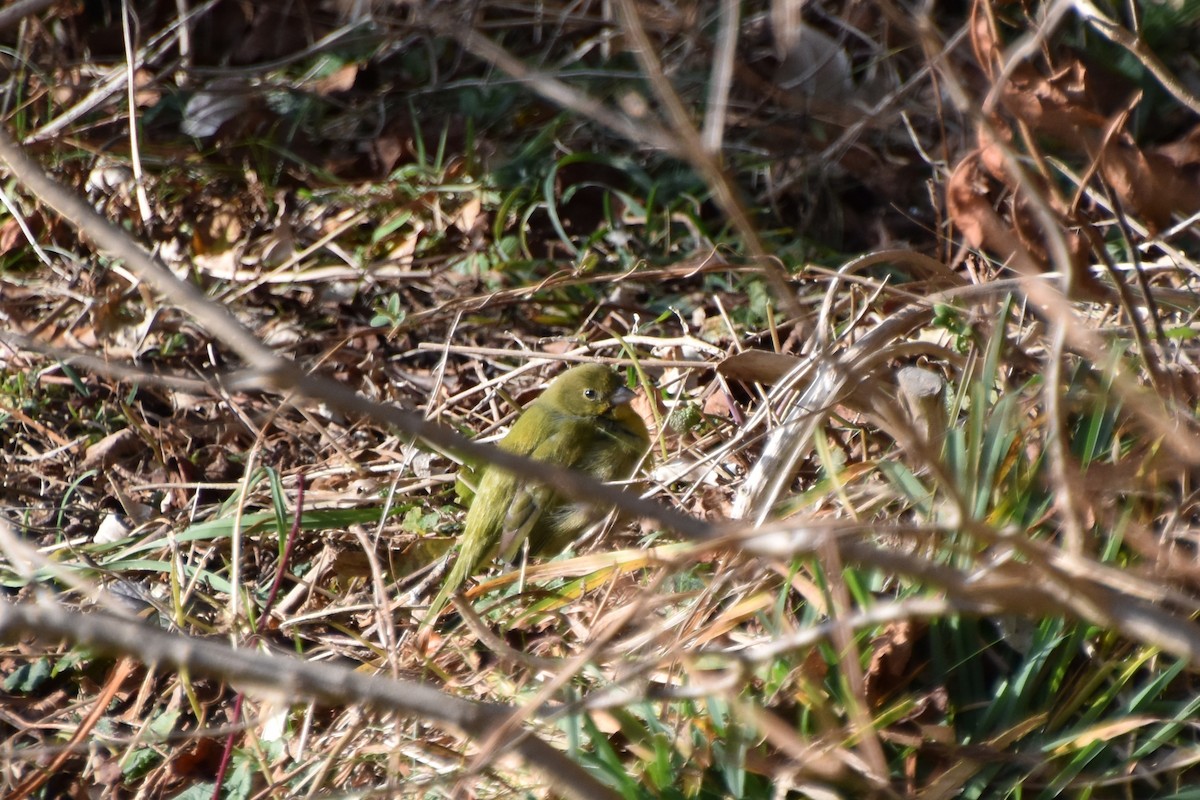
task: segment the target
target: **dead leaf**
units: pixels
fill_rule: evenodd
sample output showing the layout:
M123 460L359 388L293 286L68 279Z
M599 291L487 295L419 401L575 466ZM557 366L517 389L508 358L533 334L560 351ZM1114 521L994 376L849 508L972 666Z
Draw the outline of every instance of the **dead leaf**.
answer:
M26 238L17 219L10 218L0 225L0 255L6 254L15 249L26 249ZM35 212L25 217L25 223L33 237L38 237L44 226L44 220L40 213Z
M1147 153L1140 150L1126 133L1106 147L1101 162L1101 169L1106 179L1128 209L1144 217L1153 234L1169 225L1173 214L1188 216L1200 209L1200 133L1195 129L1180 140Z
M972 47L977 63L987 77L990 83L994 81L997 66L1000 62L999 55L1000 49L997 43L997 36L990 11L992 6L983 0L977 0L972 6L970 17L970 34Z
M1013 138L1011 127L1004 122L1000 117L996 116L993 120L991 130L981 126L977 133L977 141L979 149L979 159L980 163L988 175L995 180L1005 184L1009 182L1008 172L1005 155L1005 148L1011 146ZM992 131L1000 136L999 141L991 135Z
M91 445L86 450L82 463L83 469L89 469L107 467L136 451L140 445L140 440L132 428L126 428L109 435Z
M766 385L773 385L780 382L789 372L805 360L797 356L769 351L751 349L727 357L717 367L718 373L728 379L749 383L758 383Z
M1038 264L1044 268L1049 268L1053 261L1052 255L1053 251L1035 212L1023 194L1016 194L1010 213L1014 229L1026 252ZM1087 241L1077 233L1069 231L1066 221L1053 232L1062 237L1070 262L1070 267L1076 275L1082 275L1090 249Z
M1043 76L1033 64L1026 62L1014 70L1003 94L1004 108L1036 131L1053 135L1069 142L1078 140L1088 131L1093 139L1105 126L1105 117L1096 110L1097 104L1089 88L1086 68L1079 60L1073 60L1049 76Z
M655 440L658 435L658 427L653 404L658 404L658 412L659 416L665 415L665 407L656 394L652 397L647 395L645 391L639 388L634 399L630 402L630 406L644 421L650 434L651 439Z
M909 674L913 651L914 640L925 627L911 620L900 620L888 624L872 643L872 655L865 676L866 695L871 706L877 708L900 688L903 678Z
M477 196L474 196L461 206L452 220L452 224L464 233L470 233L475 226L476 222L481 217L482 205L481 199Z
M193 235L193 247L195 255L213 255L228 251L241 237L243 232L241 215L238 209L230 208L220 208L209 216L197 220Z
M349 91L353 87L359 72L359 65L355 63L348 63L316 82L315 90L318 95L324 96L332 93Z
M730 519L732 515L732 504L729 500L729 493L723 487L705 486L696 493L695 499L689 511L694 515L704 520L718 523Z
M719 387L717 389L708 394L703 403L703 413L708 416L712 416L725 418L729 418L733 416L733 410L731 402L727 392Z
M958 165L947 182L946 195L948 213L951 220L972 247L994 249L1003 260L1009 257L1013 251L1008 228L1002 221L994 209L990 198L991 184L988 178L980 169L980 151L976 150L965 157Z
M118 787L122 785L124 773L120 759L109 757L98 750L90 759L90 772L96 788L103 787Z
M162 92L158 87L157 79L154 73L144 68L139 68L134 75L134 84L135 88L134 101L138 107L146 108L156 105L162 98Z
M173 782L191 779L199 776L212 775L215 768L215 762L220 758L223 748L211 737L196 737L188 740L183 747L177 750L168 765L168 779Z

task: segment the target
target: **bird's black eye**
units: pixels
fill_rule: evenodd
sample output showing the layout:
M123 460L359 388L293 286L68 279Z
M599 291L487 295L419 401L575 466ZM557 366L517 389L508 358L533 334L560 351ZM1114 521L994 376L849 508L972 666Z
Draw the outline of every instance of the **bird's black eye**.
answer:
M595 389L591 388L588 388L583 391L584 397L588 400L595 400L597 397L597 393Z

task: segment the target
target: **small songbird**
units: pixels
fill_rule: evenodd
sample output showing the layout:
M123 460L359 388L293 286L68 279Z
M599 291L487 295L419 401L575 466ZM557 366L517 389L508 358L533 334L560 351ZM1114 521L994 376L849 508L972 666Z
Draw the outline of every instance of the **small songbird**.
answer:
M599 364L585 364L572 368L555 379L547 389L522 412L506 436L498 444L499 449L553 465L587 473L602 481L629 479L650 445L646 424L629 405L634 396L614 371ZM467 515L455 563L425 617L425 625L433 621L464 580L482 564L497 557L510 563L527 543L529 554L558 554L598 518L594 508L559 497L550 487L491 465L484 470Z

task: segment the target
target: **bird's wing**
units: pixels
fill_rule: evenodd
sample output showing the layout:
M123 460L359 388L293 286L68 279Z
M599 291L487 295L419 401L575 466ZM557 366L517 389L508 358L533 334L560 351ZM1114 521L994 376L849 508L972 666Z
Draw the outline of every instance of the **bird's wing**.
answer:
M555 503L554 493L551 488L539 482L523 479L515 482L515 490L506 514L500 539L499 558L508 562L512 561L542 517ZM541 439L528 455L531 459L569 469L577 466L587 446L587 441L576 426L561 418L552 426L553 432Z
M532 531L551 501L552 491L542 484L528 482L518 486L510 504L503 523L499 548L499 557L502 561L511 562Z

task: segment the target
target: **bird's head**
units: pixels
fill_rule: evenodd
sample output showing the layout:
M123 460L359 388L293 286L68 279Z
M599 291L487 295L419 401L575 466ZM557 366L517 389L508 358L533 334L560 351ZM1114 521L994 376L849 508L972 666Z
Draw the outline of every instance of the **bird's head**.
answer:
M544 400L557 408L576 416L605 416L621 405L626 404L634 398L634 393L625 386L619 375L603 365L593 364L583 364L567 371L554 380L543 395Z

